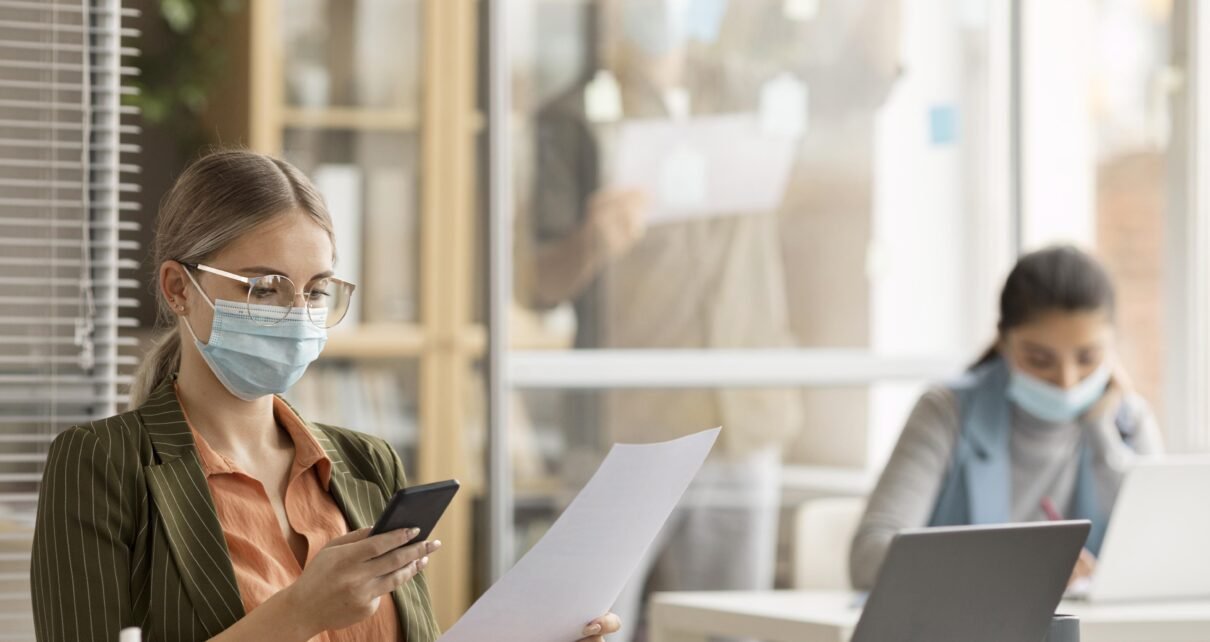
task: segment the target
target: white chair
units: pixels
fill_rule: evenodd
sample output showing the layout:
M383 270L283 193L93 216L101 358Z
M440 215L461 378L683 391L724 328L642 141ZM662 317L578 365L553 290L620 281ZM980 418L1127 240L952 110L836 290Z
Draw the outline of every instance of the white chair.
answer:
M865 499L856 497L837 497L811 500L802 504L796 512L795 533L793 588L807 590L847 590L851 588L848 570L849 549L852 538L858 526L865 507Z

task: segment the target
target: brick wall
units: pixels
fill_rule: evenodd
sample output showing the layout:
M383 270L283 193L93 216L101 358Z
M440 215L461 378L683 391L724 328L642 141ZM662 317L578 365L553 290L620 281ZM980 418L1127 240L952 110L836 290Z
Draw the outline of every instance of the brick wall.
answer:
M1098 172L1097 251L1114 278L1118 295L1119 334L1123 360L1137 391L1146 398L1162 421L1162 391L1164 360L1164 225L1166 198L1166 160L1162 152L1143 151L1120 156L1102 164Z

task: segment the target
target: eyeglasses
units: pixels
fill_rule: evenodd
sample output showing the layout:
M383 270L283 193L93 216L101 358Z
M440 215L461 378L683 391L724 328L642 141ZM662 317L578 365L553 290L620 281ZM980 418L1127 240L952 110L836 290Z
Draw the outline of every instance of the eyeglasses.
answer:
M205 265L181 262L188 269L206 272L243 283L247 292L245 304L250 318L259 325L268 326L275 325L287 317L294 306L299 290L287 276L275 274L252 277L246 277ZM347 314L356 284L331 277L325 277L314 282L308 290L302 291L308 318L314 325L326 329L337 325Z

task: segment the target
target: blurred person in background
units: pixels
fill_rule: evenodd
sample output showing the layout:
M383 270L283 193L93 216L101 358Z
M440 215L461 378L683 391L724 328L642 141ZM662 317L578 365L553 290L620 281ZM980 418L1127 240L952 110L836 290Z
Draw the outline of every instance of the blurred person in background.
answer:
M1108 274L1094 258L1073 247L1061 246L1022 256L1001 291L998 341L959 380L928 390L916 405L870 500L851 547L850 574L854 588L871 589L894 534L906 528L1041 521L1061 516L1092 521L1093 527L1072 579L1090 576L1125 472L1136 458L1162 451L1161 436L1148 404L1135 392L1115 350L1116 295Z
M654 196L625 186L608 187L611 136L618 121L657 119L690 122L696 117L757 111L758 80L730 69L716 44L730 14L740 4L717 0L665 1L623 0L601 5L608 29L618 37L608 42L611 63L589 83L579 84L541 109L536 128L536 182L529 224L534 250L531 303L542 309L572 301L577 316L576 347L637 349L774 348L794 345L788 325L776 210L648 224ZM639 390L604 394L601 403L576 403L569 425L599 427L597 441L653 442L724 425L720 444L615 607L622 618L635 622L647 589L768 589L773 587L782 444L801 427L799 398L789 390Z
M618 0L598 5L600 64L582 81L546 104L536 116L534 188L519 237L532 246L530 272L519 276L528 304L543 311L568 302L575 308L577 348L666 349L782 348L827 341L809 331L822 312L818 301L804 301L827 276L818 267L829 259L817 255L833 221L870 218L873 153L873 119L898 77L898 2L824 1L797 8L781 0ZM759 590L774 587L782 452L803 426L803 395L797 390L731 390L630 390L572 397L565 422L571 449L597 452L610 441L646 442L672 438L717 425L724 426L722 441L614 609L633 623L649 590ZM659 196L611 181L619 128L627 122L658 120L689 124L720 115L752 114L766 126L768 113L779 114L778 134L794 137L793 161L785 190L770 208L711 217L652 221Z
M820 2L814 15L794 15L782 1L728 2L721 0L620 0L600 5L602 66L538 112L534 190L524 230L533 248L532 274L526 275L529 304L544 310L571 301L576 312L576 348L719 349L783 348L796 345L788 305L786 266L820 265L817 259L783 256L795 240L785 238L786 217L797 213L849 215L869 199L850 195L870 192L871 133L855 155L851 137L818 136L808 122L822 113L823 123L857 121L868 126L897 75L897 3ZM573 399L567 423L571 440L599 450L608 441L648 442L672 438L717 425L725 426L720 444L614 610L632 622L649 590L768 590L774 583L782 449L802 427L802 398L796 390L629 390ZM619 123L654 119L691 124L697 119L729 114L768 114L772 94L774 113L792 114L788 128L796 139L790 184L774 208L709 217L652 221L659 196L610 181ZM831 170L847 173L844 181L820 181L810 171L831 157L854 157L857 171L838 161Z

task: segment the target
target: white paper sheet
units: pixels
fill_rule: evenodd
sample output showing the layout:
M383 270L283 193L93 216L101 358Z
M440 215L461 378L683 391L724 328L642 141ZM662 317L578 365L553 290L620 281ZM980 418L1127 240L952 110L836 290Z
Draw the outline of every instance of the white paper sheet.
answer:
M731 114L676 120L661 119L624 121L618 124L618 135L612 170L607 182L613 189L638 189L647 194L649 207L648 223L654 225L690 219L770 213L780 206L792 168L800 136L771 133L757 114Z
M585 625L610 609L707 456L721 430L716 428L669 442L644 445L616 444L588 483L540 541L507 573L491 587L439 641L443 642L572 642L578 639Z

